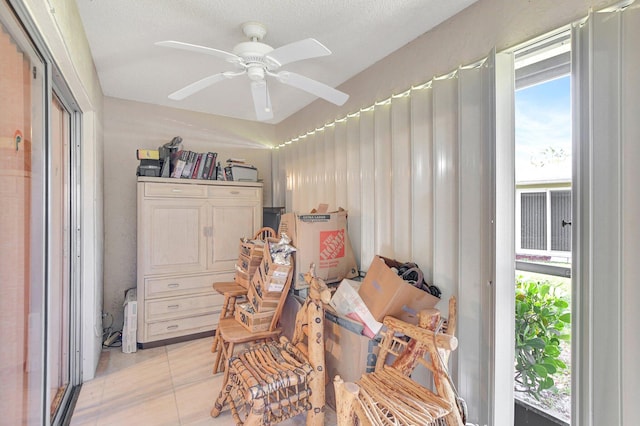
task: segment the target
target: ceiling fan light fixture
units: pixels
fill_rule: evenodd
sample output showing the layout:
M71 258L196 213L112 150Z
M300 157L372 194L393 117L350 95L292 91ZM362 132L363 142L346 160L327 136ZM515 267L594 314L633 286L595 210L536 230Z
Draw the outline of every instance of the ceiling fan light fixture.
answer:
M262 67L258 66L250 66L247 71L247 74L249 78L253 81L259 81L264 80L264 74L265 76L264 70Z

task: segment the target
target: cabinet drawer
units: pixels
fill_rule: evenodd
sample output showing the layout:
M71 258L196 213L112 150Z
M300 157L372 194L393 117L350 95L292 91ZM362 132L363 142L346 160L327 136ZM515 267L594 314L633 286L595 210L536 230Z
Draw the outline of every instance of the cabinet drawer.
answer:
M219 312L213 314L203 315L179 319L153 323L146 325L146 330L147 341L152 341L170 338L207 331L214 330L217 326L219 319Z
M208 188L209 197L217 198L238 199L247 199L258 200L260 199L259 194L260 189L253 187L238 187L220 186L216 187L212 186Z
M156 278L145 278L145 298L150 299L162 297L187 295L212 291L212 283L219 282L233 281L233 273L228 274L212 274L189 276L180 276Z
M209 314L213 313L220 312L224 296L217 293L184 297L168 298L150 301L145 301L145 315L147 322L172 319L189 316Z
M183 184L159 183L147 183L145 186L145 197L160 197L191 198L206 198L207 194L207 187L203 185Z

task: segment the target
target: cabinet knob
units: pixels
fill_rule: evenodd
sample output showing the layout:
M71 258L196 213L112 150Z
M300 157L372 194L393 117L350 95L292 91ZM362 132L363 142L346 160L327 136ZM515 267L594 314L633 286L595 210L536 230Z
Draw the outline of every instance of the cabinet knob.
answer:
M176 324L173 325L167 326L166 329L169 330L174 330L180 327Z
M177 288L181 285L178 283L171 283L167 285L169 286L167 287L172 288Z
M240 191L230 191L231 194L236 195L240 194Z
M173 305L168 305L167 308L170 309L178 309L180 305L179 304L175 304Z
M172 192L176 193L180 193L183 191L180 189L174 188L173 187Z

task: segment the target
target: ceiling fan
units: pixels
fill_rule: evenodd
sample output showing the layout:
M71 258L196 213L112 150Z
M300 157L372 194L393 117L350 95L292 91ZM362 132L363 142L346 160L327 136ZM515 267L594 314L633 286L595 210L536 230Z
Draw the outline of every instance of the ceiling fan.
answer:
M273 114L266 77L272 77L280 82L301 90L305 91L339 106L344 104L350 96L325 84L299 74L283 70L277 71L284 65L297 61L330 55L331 51L315 39L309 38L288 44L275 49L261 41L266 33L266 28L263 24L256 22L248 22L242 25L243 33L248 37L249 41L239 43L233 49L233 53L208 47L175 41L159 41L156 45L211 55L228 61L237 67L239 71L228 71L211 75L188 85L172 93L168 97L173 100L181 100L216 83L245 74L249 77L251 84L251 89L257 120L264 121L273 118Z

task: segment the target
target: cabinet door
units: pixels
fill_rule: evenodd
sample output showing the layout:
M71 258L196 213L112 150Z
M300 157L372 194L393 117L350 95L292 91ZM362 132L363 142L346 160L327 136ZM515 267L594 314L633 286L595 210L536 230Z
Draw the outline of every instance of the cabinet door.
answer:
M213 235L209 255L209 269L216 271L233 271L238 258L240 238L253 236L261 224L261 210L257 201L243 200L223 200L210 207Z
M139 225L144 227L142 241L138 241L139 248L138 253L144 260L143 270L145 275L162 273L195 272L205 271L207 266L206 232L207 220L207 205L205 200L198 200L177 198L168 200L143 200L142 211L139 217Z

